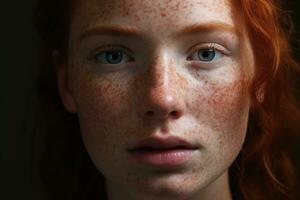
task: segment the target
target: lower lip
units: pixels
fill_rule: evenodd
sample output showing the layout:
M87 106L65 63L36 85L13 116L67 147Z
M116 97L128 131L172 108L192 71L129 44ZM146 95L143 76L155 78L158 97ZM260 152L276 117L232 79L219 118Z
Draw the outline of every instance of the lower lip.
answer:
M192 155L196 150L194 149L169 149L171 150L166 150L146 151L136 151L130 152L131 155L140 162L144 164L156 166L173 167L180 166L184 164L191 159Z

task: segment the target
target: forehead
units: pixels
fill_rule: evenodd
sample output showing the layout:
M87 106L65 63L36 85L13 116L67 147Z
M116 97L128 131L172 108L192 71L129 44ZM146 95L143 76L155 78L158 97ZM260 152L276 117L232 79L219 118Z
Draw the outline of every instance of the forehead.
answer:
M144 29L144 31L156 31L161 30L166 31L174 29L174 30L187 25L198 23L204 23L214 21L222 22L234 25L233 20L230 3L229 0L155 0L78 0L74 11L73 24L78 29L84 29L102 23L109 23L133 25L138 28Z

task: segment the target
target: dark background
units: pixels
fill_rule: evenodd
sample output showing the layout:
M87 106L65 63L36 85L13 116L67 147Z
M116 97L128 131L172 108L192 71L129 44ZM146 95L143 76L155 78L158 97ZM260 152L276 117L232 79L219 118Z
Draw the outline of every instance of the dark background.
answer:
M27 120L29 112L29 104L33 87L33 83L35 79L38 60L39 38L33 27L32 21L33 17L33 0L17 0L13 1L1 1L1 33L0 74L1 96L0 101L1 115L0 138L0 200L37 199L41 200L48 199L44 196L42 191L32 190L29 171L31 167L29 163L30 157L31 134L29 129ZM294 44L296 57L300 59L300 0L289 1L285 1L290 3L286 6L294 19L295 25L295 40ZM297 162L298 169L300 169L300 148L296 146L293 156Z

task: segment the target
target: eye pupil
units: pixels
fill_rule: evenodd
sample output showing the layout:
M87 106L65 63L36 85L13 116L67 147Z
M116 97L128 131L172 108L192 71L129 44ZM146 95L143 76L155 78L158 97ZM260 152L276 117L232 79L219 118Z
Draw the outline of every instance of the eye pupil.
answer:
M200 59L200 60L205 61L212 61L215 57L216 54L214 49L202 49L204 50L200 50L198 51L198 55Z
M116 64L122 61L123 57L123 56L122 52L118 51L108 51L110 52L106 52L106 60L107 60L109 64Z

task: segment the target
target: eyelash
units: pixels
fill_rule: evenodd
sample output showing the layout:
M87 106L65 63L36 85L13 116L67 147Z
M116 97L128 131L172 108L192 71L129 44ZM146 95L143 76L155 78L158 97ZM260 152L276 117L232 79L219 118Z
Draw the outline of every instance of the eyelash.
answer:
M205 62L207 61L195 60L190 60L190 59L193 55L201 50L213 50L221 54L221 58L222 57L225 55L229 55L230 53L226 48L218 44L214 43L205 43L201 44L198 44L190 48L191 50L188 51L191 56L190 56L186 59L189 60L193 62L207 63L211 63L214 61ZM106 52L113 51L119 51L124 52L124 54L127 58L128 56L128 61L134 61L133 57L130 55L132 55L132 51L128 48L124 46L118 45L119 46L108 45L103 47L102 47L99 49L93 50L91 54L89 54L88 59L98 63L97 56L98 56ZM109 64L112 65L117 65L115 64Z
M201 50L212 50L216 51L216 52L221 54L221 57L231 54L229 53L231 52L224 47L216 43L201 43L203 44L198 44L190 48L190 49L192 49L187 52L191 52L187 54L192 55L187 58L189 61L190 59L193 55ZM215 61L208 61L210 62L198 60L194 61L195 60L190 60L193 62L207 63L211 63Z
M100 48L100 49L98 48L94 50L89 54L88 59L94 61L94 62L98 62L97 60L97 56L101 55L103 53L111 51L120 51L125 52L125 54L129 59L129 61L134 61L133 57L130 55L132 55L132 51L128 48L124 46L118 45L119 46L108 45L106 46Z

